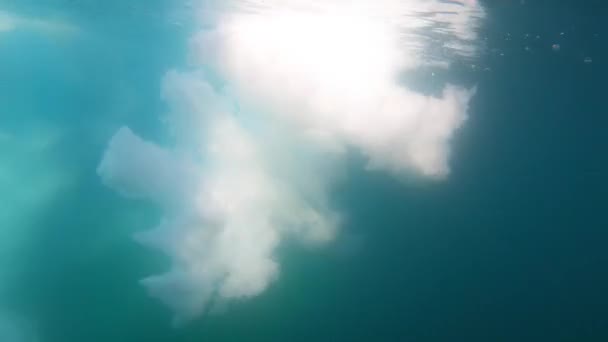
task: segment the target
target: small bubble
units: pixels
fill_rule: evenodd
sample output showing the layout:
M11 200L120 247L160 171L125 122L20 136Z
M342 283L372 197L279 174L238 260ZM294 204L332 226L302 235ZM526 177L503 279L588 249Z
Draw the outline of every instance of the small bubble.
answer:
M591 64L593 62L591 57L587 57L585 58L584 59L584 63L587 64Z
M528 52L532 51L530 50L532 49L528 46L525 46L524 50Z
M540 35L535 35L537 36L534 38L539 39L542 37Z
M564 36L565 33L564 32L560 32L560 36Z
M553 44L552 46L552 50L556 52L559 51L560 51L561 47L559 44Z

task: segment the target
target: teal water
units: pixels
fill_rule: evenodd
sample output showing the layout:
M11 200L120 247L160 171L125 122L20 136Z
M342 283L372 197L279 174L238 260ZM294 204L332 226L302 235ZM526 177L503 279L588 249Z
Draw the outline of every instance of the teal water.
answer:
M160 97L160 80L168 69L187 64L186 49L190 18L187 5L158 0L145 3L74 1L0 1L0 10L71 23L75 28L43 33L34 28L0 34L0 312L26 321L24 330L34 331L39 341L560 341L605 341L608 337L607 217L608 113L604 92L607 72L606 5L601 2L486 1L488 16L481 30L487 46L475 68L460 64L447 75L478 87L466 123L453 145L452 172L444 182L400 182L380 172L363 172L356 157L349 163L349 177L333 194L335 202L350 216L340 236L332 245L312 251L297 244L282 246L281 278L256 298L234 302L181 328L171 328L169 311L147 295L137 280L166 269L166 258L133 242L131 235L155 225L161 215L153 205L123 198L102 185L95 170L111 135L125 123L146 138L163 141L166 133L159 118L168 109ZM551 50L552 43L561 45L558 52Z

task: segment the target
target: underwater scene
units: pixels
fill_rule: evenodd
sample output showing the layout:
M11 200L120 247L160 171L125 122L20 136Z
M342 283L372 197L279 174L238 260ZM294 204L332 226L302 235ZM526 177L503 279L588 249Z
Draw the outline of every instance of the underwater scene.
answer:
M506 341L608 341L608 100L604 98L608 76L608 3L597 0L104 0L0 0L0 342L208 342Z

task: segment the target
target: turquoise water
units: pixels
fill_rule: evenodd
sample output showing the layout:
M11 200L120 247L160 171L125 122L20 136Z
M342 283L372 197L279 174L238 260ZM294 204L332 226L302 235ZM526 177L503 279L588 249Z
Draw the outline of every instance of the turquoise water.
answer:
M169 108L159 95L162 77L169 69L188 66L187 45L193 18L186 4L158 0L145 3L74 1L5 1L0 1L0 10L64 24L42 30L35 25L0 34L0 311L25 335L13 341L463 341L605 341L608 337L606 316L608 279L606 179L608 110L604 97L606 68L606 5L599 1L579 2L486 1L487 17L479 33L487 46L474 65L460 63L442 76L478 87L465 124L452 144L451 173L444 181L400 181L381 172L365 172L358 155L348 160L348 177L331 193L333 204L349 215L341 233L329 246L310 249L296 242L283 245L278 252L282 261L280 278L259 296L218 306L212 312L177 329L171 326L171 312L146 293L137 280L166 270L169 262L163 255L134 243L132 235L157 224L162 213L150 203L124 198L102 184L96 170L109 140L117 129L126 124L147 140L164 141L168 139L161 117ZM425 77L419 87L434 87Z

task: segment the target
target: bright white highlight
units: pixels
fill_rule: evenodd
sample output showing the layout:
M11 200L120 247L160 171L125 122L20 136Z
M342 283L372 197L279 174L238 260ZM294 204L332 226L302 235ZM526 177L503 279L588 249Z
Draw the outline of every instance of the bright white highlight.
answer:
M240 99L275 115L291 120L304 127L346 144L357 146L368 156L372 165L400 172L413 168L428 176L442 177L448 173L448 141L465 119L467 102L473 91L447 86L441 99L432 98L410 91L399 85L397 79L399 72L417 67L426 62L420 58L424 41L405 44L403 40L414 38L403 33L405 29L424 27L424 21L412 16L417 13L428 13L453 11L465 6L435 2L435 7L416 1L357 2L353 5L335 1L324 7L306 10L297 10L289 6L264 7L253 13L239 11L227 15L214 31L202 33L192 42L200 62L214 65L239 93ZM456 37L471 37L473 33L464 29L462 22L455 21ZM453 14L453 18L463 20L461 16ZM279 5L292 2L274 1ZM434 22L427 19L427 25Z
M165 217L158 227L137 236L139 242L161 250L171 258L173 267L169 272L142 280L152 295L159 298L176 312L176 322L189 320L207 310L211 301L255 296L265 290L278 275L279 265L275 251L285 236L292 235L313 243L331 241L341 220L329 203L329 194L347 147L356 148L369 158L369 166L397 174L414 173L435 178L445 177L449 172L449 144L455 132L465 121L468 102L474 90L447 85L440 97L429 97L406 88L398 83L399 73L425 65L447 65L454 56L473 56L475 28L483 13L476 1L452 2L418 0L302 1L293 0L233 1L203 7L201 21L210 28L197 33L192 40L192 60L205 70L187 72L169 71L163 83L163 97L172 108L167 121L175 143L171 148L164 148L141 139L127 128L122 128L111 140L98 171L105 184L128 196L153 199L165 210ZM427 46L439 38L452 54L428 57Z

